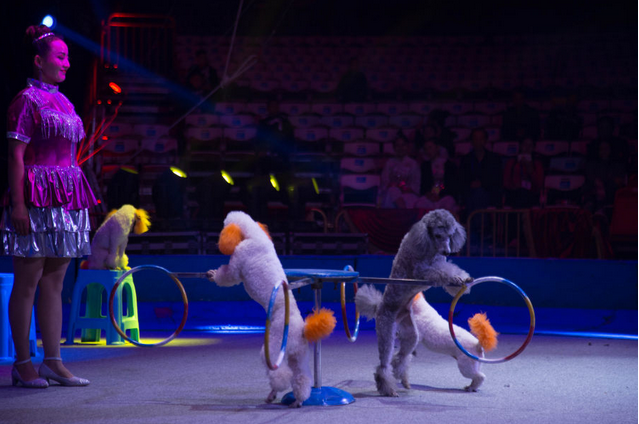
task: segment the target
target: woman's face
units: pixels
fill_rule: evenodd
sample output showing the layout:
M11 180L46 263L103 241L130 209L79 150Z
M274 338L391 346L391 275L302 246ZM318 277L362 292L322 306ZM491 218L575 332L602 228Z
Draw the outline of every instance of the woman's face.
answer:
M44 56L36 55L35 58L35 64L41 71L41 81L48 84L56 85L64 81L66 77L66 73L70 66L68 52L68 48L65 42L59 39L55 39L49 45L50 49Z

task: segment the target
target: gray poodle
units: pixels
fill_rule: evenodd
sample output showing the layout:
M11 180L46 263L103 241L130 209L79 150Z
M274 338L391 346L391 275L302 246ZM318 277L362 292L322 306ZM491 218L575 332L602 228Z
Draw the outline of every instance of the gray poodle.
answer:
M424 215L403 238L398 252L393 262L390 278L427 280L434 286L452 286L449 291L457 293L455 288L473 280L469 274L452 263L447 261L446 256L461 249L465 243L466 235L464 228L458 223L450 212L439 208ZM396 397L395 378L400 380L404 388L410 388L407 376L410 358L419 343L418 332L411 311L412 302L416 295L430 287L388 284L383 294L382 302L374 308L380 363L375 372L375 379L378 391L381 395ZM354 301L365 316L371 310L368 290L359 290ZM399 352L392 358L396 331L399 332Z

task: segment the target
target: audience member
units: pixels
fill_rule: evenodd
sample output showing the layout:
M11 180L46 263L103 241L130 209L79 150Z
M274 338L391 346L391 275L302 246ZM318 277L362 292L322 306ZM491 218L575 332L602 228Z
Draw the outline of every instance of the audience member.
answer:
M519 155L515 158L511 158L506 162L504 171L503 182L505 193L505 204L514 208L527 208L540 205L540 197L544 183L544 171L543 164L534 155L534 143L531 138L527 138L520 142Z
M421 164L421 188L420 193L422 196L415 202L415 207L431 210L441 208L446 209L454 213L458 210L457 203L455 198L458 194L458 178L457 167L442 154L442 150L433 138L425 142L423 147L425 154L429 159Z
M527 103L526 104L524 92L520 90L513 91L512 105L506 109L503 115L501 134L502 139L507 140L520 140L530 136L534 140L539 139L540 133L540 117L538 111Z
M564 96L559 95L552 98L552 108L547 118L544 133L544 138L548 140L565 140L569 141L576 140L580 135L582 124L582 120L577 110L577 99L575 94Z
M411 156L411 143L401 134L393 142L395 157L388 159L383 169L380 182L379 201L380 208L413 208L420 192L420 169L418 164Z
M453 157L455 154L455 149L454 142L455 136L449 128L445 126L445 121L449 114L445 111L436 109L430 112L424 126L416 131L415 140L418 145L423 145L427 139L436 139L437 144L447 152L441 152L448 157Z
M187 80L189 80L191 75L198 74L202 76L202 88L206 94L219 85L220 81L216 69L212 67L209 63L206 51L203 49L198 49L195 54L195 63L189 69L187 73Z
M609 206L613 204L616 190L627 185L627 176L625 168L620 162L613 157L612 143L605 141L598 142L598 156L594 159L589 159L586 164L586 182L584 188L584 207L594 213L600 212L604 206Z
M603 116L598 119L597 124L597 137L588 144L588 159L597 161L601 159L601 153L600 145L603 143L607 143L610 150L610 160L626 167L630 159L629 146L626 140L614 134L615 127L614 120L611 116Z
M488 137L487 133L484 129L478 128L473 130L471 137L472 151L461 158L460 170L461 176L461 185L462 201L465 206L467 214L476 210L491 207L497 207L501 205L501 190L503 174L501 168L501 159L494 153L486 149Z
M367 100L369 92L368 82L364 72L361 71L358 59L352 58L350 61L349 68L340 80L336 92L336 96L339 101L343 103L354 102L362 102Z

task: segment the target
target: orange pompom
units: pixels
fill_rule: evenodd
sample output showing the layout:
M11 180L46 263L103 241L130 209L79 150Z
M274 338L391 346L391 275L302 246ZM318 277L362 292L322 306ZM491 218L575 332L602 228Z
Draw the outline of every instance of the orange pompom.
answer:
M315 310L305 319L304 336L309 342L316 342L329 336L333 331L336 325L336 320L332 310L321 308L319 311Z
M224 227L220 235L218 246L221 253L227 255L232 255L237 245L243 240L243 236L242 232L240 228L237 224L232 223Z
M81 261L80 265L80 269L86 270L87 268L88 270L88 261L84 260L82 261Z
M472 334L478 339L481 345L487 352L495 349L497 345L497 337L499 333L496 332L490 323L485 313L478 313L471 317L468 321Z

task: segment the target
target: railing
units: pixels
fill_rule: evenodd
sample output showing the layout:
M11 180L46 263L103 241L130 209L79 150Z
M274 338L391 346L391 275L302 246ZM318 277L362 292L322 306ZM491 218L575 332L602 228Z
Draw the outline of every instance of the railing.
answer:
M468 217L466 225L467 235L467 256L486 256L486 251L490 256L517 257L537 257L533 236L529 209L487 209L472 212Z
M101 63L104 68L112 67L124 72L140 71L165 76L171 73L173 69L175 32L175 22L171 16L121 13L111 14L103 26L101 40Z

